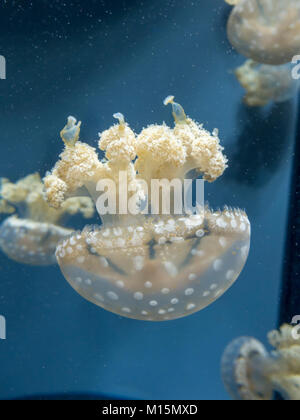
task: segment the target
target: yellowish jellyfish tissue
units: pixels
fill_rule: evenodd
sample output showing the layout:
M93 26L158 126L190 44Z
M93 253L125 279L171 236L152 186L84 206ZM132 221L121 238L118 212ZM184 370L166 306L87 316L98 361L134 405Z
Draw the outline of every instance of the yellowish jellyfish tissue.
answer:
M295 80L292 76L292 65L291 63L276 66L256 63L252 60L247 60L244 64L236 69L235 74L242 87L247 91L243 101L249 106L264 106L271 102L279 103L284 102L296 96L299 90L299 80Z
M230 4L234 6L228 21L228 33L229 41L236 50L243 55L259 63L275 65L279 65L292 61L293 56L300 53L300 4L299 0L225 0Z
M242 270L247 259L250 243L250 223L244 210L226 208L222 211L215 211L203 206L199 212L164 212L165 196L155 212L146 210L153 209L153 192L151 188L153 180L182 180L191 171L211 183L222 175L228 164L219 141L217 129L211 134L199 124L186 116L182 107L174 101L174 97L168 97L164 103L172 105L176 125L173 129L165 125L150 125L137 134L133 132L120 113L113 115L119 122L100 134L99 149L105 153L105 159L99 160L96 149L78 140L65 142L65 148L52 171L44 180L45 190L49 203L58 209L69 195L88 192L94 201L102 222L101 226L86 226L83 231L74 233L60 243L57 248L56 256L63 274L72 287L83 297L104 309L123 316L139 320L156 321L170 320L186 316L206 307L217 299L235 282ZM104 180L112 182L105 191L107 202L115 195L120 198L120 185L127 186L128 199L127 208L119 199L116 211L105 214L99 210L99 191ZM69 119L75 128L76 119Z
M283 325L279 331L273 331L269 333L268 338L270 343L275 349L269 354L261 342L251 337L242 337L238 338L228 345L223 355L222 362L222 376L226 389L235 400L272 400L274 391L279 393L285 400L300 400L300 340L299 327L293 327L289 325Z
M9 217L0 225L0 248L9 258L20 263L40 266L56 264L55 252L58 242L72 233L72 230L64 227L62 223L65 221L65 217L80 212L87 218L92 216L94 212L93 202L88 197L70 198L66 200L62 207L57 210L50 207L43 196L43 184L38 174L32 174L20 180L15 184L6 179L1 179L0 194L0 213L5 214L13 214Z

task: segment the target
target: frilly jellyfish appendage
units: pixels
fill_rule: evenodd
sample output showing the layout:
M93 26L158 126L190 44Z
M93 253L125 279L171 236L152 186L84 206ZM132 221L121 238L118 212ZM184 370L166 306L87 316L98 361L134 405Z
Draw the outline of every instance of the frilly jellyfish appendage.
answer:
M43 196L43 185L38 174L30 175L14 184L5 179L2 179L0 193L0 213L7 214L18 212L18 215L13 215L4 220L0 226L0 249L11 259L20 263L39 266L56 264L55 251L58 243L72 233L72 230L64 227L62 223L66 216L80 212L86 217L91 217L94 211L94 207L90 198L71 198L67 200L62 208L58 210L51 208L45 200Z
M62 139L65 143L66 144L70 146L74 146L79 138L81 122L77 122L75 118L69 115L66 126L63 129L60 134Z
M292 78L292 64L286 64L278 66L266 65L257 63L252 60L247 60L243 65L236 69L235 74L240 83L247 92L244 98L244 102L249 106L264 106L273 101L276 103L284 102L296 96L299 89L299 81Z
M102 214L97 207L103 226L88 226L81 232L74 233L58 245L56 253L58 263L66 279L79 294L93 303L111 312L131 318L150 321L161 321L179 318L200 310L219 298L237 279L247 259L250 243L250 225L247 215L242 210L226 208L215 212L206 207L195 214L188 212L166 214L161 211L144 214L140 211L135 214L130 213ZM123 114L114 114L120 122L100 134L99 148L104 151L106 160L99 161L95 148L79 141L73 146L66 145L65 149L52 172L44 180L46 194L50 203L58 207L64 202L65 195L85 190L89 192L97 204L96 187L101 179L114 180L118 192L120 183L126 179L134 188L128 189L128 196L134 208L138 208L146 194L144 186L151 184L151 180L171 179L184 179L185 174L197 171L205 180L212 182L222 175L227 166L227 160L223 153L216 130L211 134L200 125L186 116L182 107L174 101L174 97L167 97L165 104L172 104L176 127L172 129L165 125L151 125L136 136L125 121ZM148 205L152 200L151 192L148 197ZM118 176L122 169L122 181Z
M275 391L281 394L282 397L287 400L300 400L300 337L293 337L293 328L288 325L283 325L279 331L272 331L268 336L270 344L276 349L269 354L262 343L251 337L240 337L228 345L224 352L222 359L222 376L225 387L234 400L271 400Z
M300 49L300 5L299 0L240 0L236 2L231 1L231 4L236 4L231 13L228 23L228 36L232 45L241 54L257 62L265 64L278 65L291 62L293 56L299 53Z

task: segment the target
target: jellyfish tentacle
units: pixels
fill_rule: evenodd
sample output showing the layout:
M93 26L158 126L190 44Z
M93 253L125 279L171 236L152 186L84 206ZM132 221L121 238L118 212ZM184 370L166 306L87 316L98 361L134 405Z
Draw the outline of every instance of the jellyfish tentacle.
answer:
M122 126L126 125L125 124L125 118L123 114L118 112L118 113L113 114L113 117L119 121L119 125Z
M62 139L66 145L67 146L69 146L74 147L79 138L80 132L81 123L80 120L77 124L77 121L75 117L71 116L69 116L67 120L67 123L65 127L61 130L60 134Z
M183 108L181 105L175 102L174 101L175 97L171 95L164 100L164 105L166 106L169 104L173 105L172 106L172 112L175 122L178 123L186 122L187 118Z

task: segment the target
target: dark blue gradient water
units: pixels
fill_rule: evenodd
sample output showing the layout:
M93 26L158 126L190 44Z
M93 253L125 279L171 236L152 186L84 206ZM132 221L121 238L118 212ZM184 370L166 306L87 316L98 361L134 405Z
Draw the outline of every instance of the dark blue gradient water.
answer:
M212 207L227 205L245 209L252 224L252 241L249 259L240 277L231 289L214 304L192 316L166 323L147 323L119 317L103 310L82 299L68 284L57 266L42 268L19 265L0 254L0 313L7 319L7 340L0 340L0 398L15 398L39 394L101 394L134 398L165 399L229 399L220 378L220 358L225 347L233 338L243 335L251 335L265 342L266 333L276 326L279 307L294 147L296 135L297 100L261 109L246 108L241 101L243 93L232 72L244 59L230 48L226 35L226 22L230 8L221 0L181 1L175 0L129 1L34 1L21 6L19 1L0 5L0 53L7 58L7 80L0 80L0 175L15 180L37 170L42 174L51 169L63 147L58 135L69 114L83 121L81 138L92 145L96 145L97 133L112 125L112 113L121 112L136 131L153 122L173 124L170 110L163 107L162 100L172 93L191 117L205 124L208 129L219 128L221 140L229 160L229 167L223 177L213 184L206 186L205 194Z

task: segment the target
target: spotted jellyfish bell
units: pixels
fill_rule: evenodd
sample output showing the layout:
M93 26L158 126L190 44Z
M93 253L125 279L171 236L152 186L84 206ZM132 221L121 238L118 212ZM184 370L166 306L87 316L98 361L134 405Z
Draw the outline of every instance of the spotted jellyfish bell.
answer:
M68 236L73 231L63 227L33 221L29 219L21 219L16 216L12 216L7 218L0 227L0 248L9 258L19 263L37 266L44 266L51 265L56 263L55 254L55 250L57 245L61 239Z
M300 4L299 0L225 0L230 4L235 5L229 18L227 29L229 41L236 50L243 55L259 63L266 64L277 65L284 64L291 61L293 56L299 53L300 49Z
M189 315L209 305L221 296L237 279L247 259L250 243L250 223L244 211L227 209L215 212L205 207L199 214L140 214L101 215L103 226L87 226L83 231L74 233L58 245L56 256L63 274L72 287L82 296L93 303L111 312L138 320L157 321L171 320ZM105 152L106 160L99 161L94 148L79 141L72 145L66 144L65 149L51 174L44 180L48 200L58 206L65 193L85 189L93 196L100 179L108 178L118 182L119 168L125 175L121 178L136 184L137 190L142 179L149 186L151 179L163 179L184 178L185 174L195 169L211 182L223 173L227 165L215 130L213 136L199 124L186 117L181 106L175 103L172 96L165 102L172 104L176 127L172 129L164 125L151 125L143 130L137 137L118 113L119 123L100 135L99 148ZM137 198L136 206L140 205Z
M203 220L196 217L174 218L167 220L154 220L127 227L117 227L95 230L89 228L72 236L59 245L57 252L58 262L64 275L75 290L88 300L109 311L136 319L160 321L179 318L198 311L212 303L226 291L237 279L246 261L249 248L249 224L246 214L227 210L228 215L214 214L207 210ZM230 228L231 222L240 228ZM218 220L222 227L216 224Z

